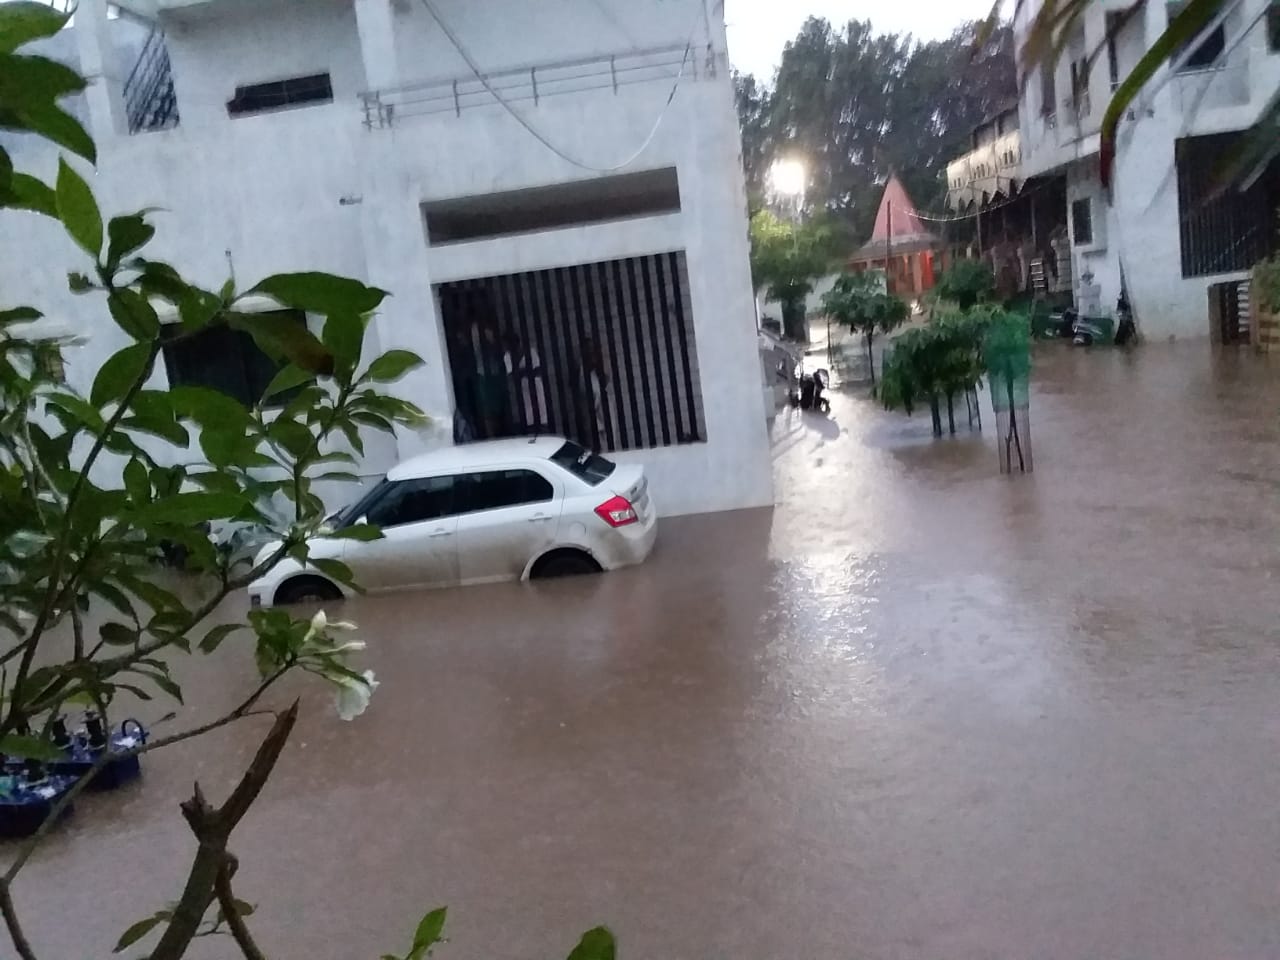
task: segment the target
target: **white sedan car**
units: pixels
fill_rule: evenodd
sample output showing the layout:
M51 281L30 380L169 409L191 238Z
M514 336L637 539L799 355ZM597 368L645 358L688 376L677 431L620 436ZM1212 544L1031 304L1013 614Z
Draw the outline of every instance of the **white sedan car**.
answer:
M642 467L618 465L564 438L542 437L500 440L456 446L416 457L396 466L362 498L330 519L333 529L367 523L382 528L382 539L316 539L309 544L311 558L340 560L352 570L357 583L369 592L596 572L639 563L651 552L656 536L656 516ZM316 567L287 558L247 588L254 607L340 598L353 591ZM261 549L257 563L278 547L278 541Z

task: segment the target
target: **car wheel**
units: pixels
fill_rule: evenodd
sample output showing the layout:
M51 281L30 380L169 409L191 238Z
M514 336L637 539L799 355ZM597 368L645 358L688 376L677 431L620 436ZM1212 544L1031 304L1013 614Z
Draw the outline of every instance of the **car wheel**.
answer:
M276 590L275 603L281 605L312 602L316 603L342 599L342 592L331 583L319 577L310 576L306 577L297 577L287 581Z
M602 572L599 564L587 554L572 550L552 554L542 559L535 568L534 576L540 579L584 575Z

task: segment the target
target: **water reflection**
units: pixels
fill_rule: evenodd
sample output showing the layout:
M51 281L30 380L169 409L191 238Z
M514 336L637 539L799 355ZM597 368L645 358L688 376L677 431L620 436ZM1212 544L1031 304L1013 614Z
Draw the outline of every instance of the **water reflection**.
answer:
M1038 355L1032 406L1038 471L1030 477L999 477L992 432L932 440L927 416L907 420L851 395L836 395L827 427L788 412L773 424L778 508L665 522L657 553L646 567L588 580L431 592L350 603L383 684L365 718L344 725L311 693L292 749L234 843L261 940L275 955L369 957L399 944L424 906L450 903L451 952L499 959L563 955L577 930L607 920L631 957L1255 957L1273 954L1280 826L1268 803L1280 786L1275 583L1279 582L1280 379L1252 354L1213 354L1205 344L1153 345L1136 352L1050 350ZM175 808L195 777L219 796L249 757L257 730L223 731L203 750L153 758L142 785L89 802L40 856L16 892L48 957L79 957L175 895L192 846ZM210 714L249 682L251 666L230 641L189 692L195 716Z

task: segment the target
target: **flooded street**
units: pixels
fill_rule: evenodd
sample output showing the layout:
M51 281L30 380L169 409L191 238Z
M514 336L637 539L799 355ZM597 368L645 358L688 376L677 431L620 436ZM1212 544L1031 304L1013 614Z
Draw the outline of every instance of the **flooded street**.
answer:
M563 958L584 928L608 923L630 960L771 960L775 958L1253 958L1280 953L1280 372L1248 353L1214 355L1206 344L1150 345L1138 352L1047 350L1037 356L1032 405L1036 474L999 477L993 419L984 397L986 432L933 441L927 416L890 415L860 396L836 394L831 418L783 411L774 426L777 509L668 520L646 566L597 578L431 592L348 603L382 685L365 717L342 724L319 686L300 681L304 712L274 779L231 842L242 862L236 893L260 907L251 924L270 956L357 960L404 949L423 910L447 903L451 941L440 958ZM101 957L128 924L176 898L195 847L176 807L196 779L219 802L266 730L259 720L148 758L143 783L84 802L26 870L15 891L39 955L60 960ZM252 659L230 640L188 689L192 721L233 704L252 682ZM201 940L193 958L233 956L232 945Z

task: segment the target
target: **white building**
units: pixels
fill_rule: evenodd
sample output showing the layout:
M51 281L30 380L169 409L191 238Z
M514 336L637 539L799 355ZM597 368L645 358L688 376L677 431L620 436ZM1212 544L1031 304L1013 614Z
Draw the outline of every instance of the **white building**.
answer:
M75 22L48 45L94 81L76 108L97 140L100 160L91 182L106 215L160 206L150 257L171 261L196 281L217 290L232 267L242 286L275 271L320 270L358 277L392 292L372 323L376 349L413 349L427 364L394 387L436 418L432 429L368 441L367 474L436 444L452 442L456 410L463 435L523 432L538 426L572 434L647 466L659 506L667 514L769 504L772 486L748 260L746 207L721 5L709 0L120 0L121 19L109 19L105 0L81 0ZM89 339L66 357L69 381L86 392L100 361L124 343L100 300L68 293L65 272L85 266L57 225L31 214L5 212L0 247L0 287L7 302L35 304ZM229 337L167 360L155 379L253 387L263 375L259 361ZM24 141L16 143L15 166L48 176L56 163L52 150ZM496 364L530 362L536 351L542 374L532 395Z
M1216 323L1211 331L1211 297L1232 298L1253 263L1275 249L1276 209L1280 204L1280 171L1274 163L1245 191L1210 197L1216 170L1242 131L1254 124L1280 88L1280 5L1271 0L1228 0L1215 20L1143 89L1120 125L1112 202L1099 181L1099 128L1111 93L1160 34L1181 5L1150 0L1136 7L1128 0L1102 0L1087 5L1082 25L1068 40L1056 68L1045 67L1029 75L1020 102L1021 175L1030 189L1039 177L1066 176L1066 209L1062 214L1070 239L1071 272L1078 307L1112 314L1124 284L1141 331L1148 337L1221 335ZM1041 3L1022 4L1013 27L1020 46ZM1091 72L1084 67L1094 50L1101 51Z

